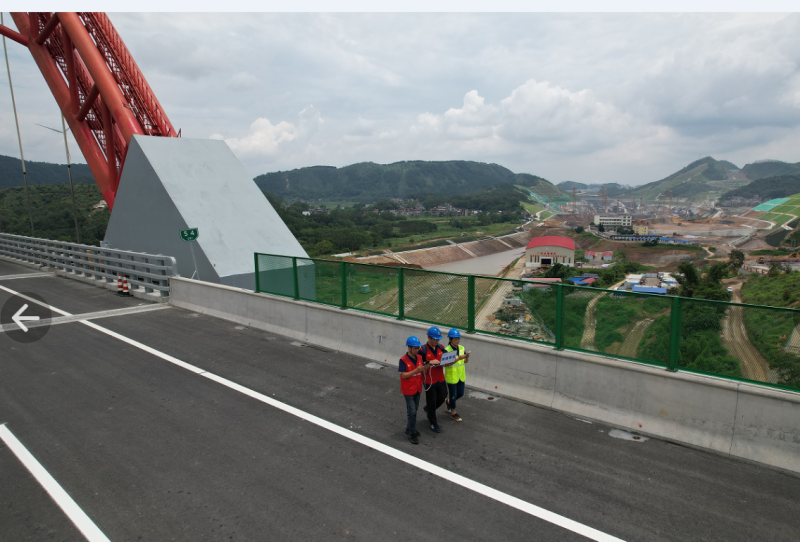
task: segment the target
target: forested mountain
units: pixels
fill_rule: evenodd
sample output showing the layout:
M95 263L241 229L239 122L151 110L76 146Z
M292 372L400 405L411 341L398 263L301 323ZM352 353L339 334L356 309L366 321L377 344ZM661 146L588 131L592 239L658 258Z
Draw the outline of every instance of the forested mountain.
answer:
M37 185L29 188L35 233L35 237L66 241L75 241L75 228L70 190L68 185L57 185L43 186ZM75 186L75 197L82 243L98 245L104 237L110 213L107 209L94 210L93 206L101 201L102 197L96 185L92 184L79 184ZM0 190L0 232L29 236L31 235L30 217L24 188L17 187Z
M745 165L742 169L749 179L754 181L765 178L786 175L796 175L800 174L800 162L795 164L773 160L762 161Z
M745 186L731 190L721 195L719 200L724 201L739 197L746 199L752 199L757 197L763 200L767 200L786 197L800 192L800 174L794 175L785 175L763 178L755 181Z
M56 164L44 162L34 162L26 160L27 179L29 185L49 185L68 184L69 180L66 164ZM15 187L24 185L20 160L17 158L0 155L0 189ZM72 164L72 170L73 182L78 183L87 183L94 184L94 179L89 168L86 164Z
M705 193L718 192L725 187L725 181L749 182L747 178L735 179L733 175L740 171L738 167L727 161L718 161L711 157L705 157L690 164L673 174L661 180L643 185L625 193L625 197L632 197L650 199L654 199L660 194L668 195L672 189L672 196L678 198L692 198Z
M327 166L317 166L265 174L255 178L256 183L262 191L277 195L285 199L298 198L309 200L319 199L369 202L387 198L407 197L422 194L465 194L496 185L508 184L525 186L536 192L538 187L557 193L561 192L545 179L530 174L516 174L501 165L467 161L404 161L386 165L369 162L355 164L339 168Z

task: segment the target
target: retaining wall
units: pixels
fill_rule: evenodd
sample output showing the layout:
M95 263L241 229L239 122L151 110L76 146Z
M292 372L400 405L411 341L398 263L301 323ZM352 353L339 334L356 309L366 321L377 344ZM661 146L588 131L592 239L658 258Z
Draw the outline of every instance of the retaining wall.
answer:
M462 340L473 355L468 368L468 383L471 387L605 423L621 428L709 450L727 456L743 458L794 472L800 472L800 394L714 377L683 372L671 373L661 368L639 363L569 351L559 351L547 346L491 336L469 335ZM172 277L170 304L339 351L343 351L393 366L405 350L405 339L410 335L424 336L427 325L351 310L346 310L214 284Z

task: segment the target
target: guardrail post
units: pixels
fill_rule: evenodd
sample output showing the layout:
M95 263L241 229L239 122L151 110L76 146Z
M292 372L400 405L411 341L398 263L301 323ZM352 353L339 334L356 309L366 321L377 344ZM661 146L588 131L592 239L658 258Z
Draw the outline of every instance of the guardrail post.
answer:
M563 320L564 312L563 285L559 283L557 286L557 305L556 309L557 313L556 328L556 350L564 350L564 345Z
M346 282L347 266L347 262L343 261L341 263L341 277L342 281L341 292L341 309L343 310L347 309L347 286Z
M468 316L467 329L467 333L475 333L475 307L476 303L475 294L475 276L471 274L468 278L468 305L467 318Z
M258 253L254 253L255 280L255 292L257 293L261 292L260 291L259 272L259 268Z
M681 306L681 297L675 296L672 303L671 314L670 345L670 349L668 366L668 370L673 372L678 370L679 349L680 345Z
M294 300L300 300L298 273L297 262L297 257L292 257L293 274L294 292Z
M398 274L398 319L403 320L405 316L404 309L404 268L400 267Z

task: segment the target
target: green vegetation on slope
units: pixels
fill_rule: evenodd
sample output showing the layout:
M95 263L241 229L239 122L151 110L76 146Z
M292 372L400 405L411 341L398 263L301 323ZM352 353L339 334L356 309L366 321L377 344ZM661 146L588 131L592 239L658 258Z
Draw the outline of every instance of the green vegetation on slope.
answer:
M778 161L767 161L755 163L745 165L742 169L749 179L756 181L764 178L791 175L800 175L800 163L790 163Z
M42 162L34 162L26 160L27 179L29 186L36 185L48 185L69 184L69 179L66 164L57 164ZM19 159L0 155L0 189L24 186L21 164ZM86 164L72 164L73 183L79 184L94 184L94 179L91 172Z
M771 369L777 371L780 376L779 383L800 388L800 317L800 312L761 308L744 308L744 321L750 340L768 362ZM753 276L743 285L741 293L743 301L749 304L796 308L800 307L800 273L791 272L761 276Z
M738 197L746 199L760 198L766 200L789 197L800 192L800 173L793 175L785 175L763 178L755 181L745 186L734 189L723 193L720 197L720 201L726 201Z
M310 200L324 199L329 200L342 199L366 203L385 198L406 198L414 195L431 194L462 195L493 186L519 184L531 187L534 192L538 189L559 192L551 183L539 177L525 174L516 174L499 165L467 161L404 161L385 165L368 162L350 165L340 168L324 166L307 167L290 171L282 171L260 175L254 179L261 190L287 199L296 198Z
M35 237L76 242L72 205L69 186L65 185L30 186L30 193L35 233ZM76 184L75 193L82 244L98 244L104 237L110 214L107 209L95 211L91 207L103 199L96 184ZM31 236L30 221L24 187L0 190L0 231L18 235Z
M729 162L716 160L711 157L705 157L690 164L679 171L661 180L646 184L626 193L623 197L640 197L651 200L660 194L669 194L669 190L672 190L672 196L678 198L690 198L715 188L707 184L711 181L720 181L728 179L729 172L736 171Z

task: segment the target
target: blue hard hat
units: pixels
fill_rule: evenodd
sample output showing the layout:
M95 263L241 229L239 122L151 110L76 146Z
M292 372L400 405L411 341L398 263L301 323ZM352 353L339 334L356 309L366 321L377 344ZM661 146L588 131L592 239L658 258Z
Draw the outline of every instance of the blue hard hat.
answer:
M406 345L412 347L420 347L421 343L419 339L415 336L409 336L406 342Z
M448 337L451 338L459 338L462 336L461 335L458 329L452 328L448 333Z
M429 337L437 340L441 340L442 336L441 332L438 327L432 327L428 329L427 336Z

